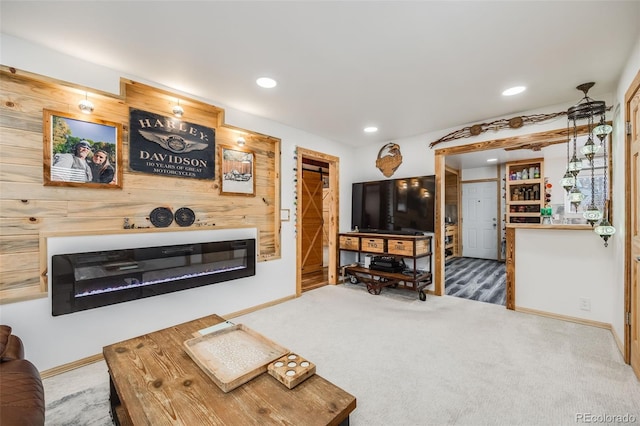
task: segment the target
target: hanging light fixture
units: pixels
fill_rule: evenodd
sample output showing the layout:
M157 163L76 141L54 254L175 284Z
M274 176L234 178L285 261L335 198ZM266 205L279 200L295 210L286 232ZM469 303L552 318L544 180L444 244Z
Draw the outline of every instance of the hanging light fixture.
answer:
M584 210L583 216L592 227L602 218L602 213L598 208L595 203L595 174L594 172L595 168L593 164L593 156L590 160L591 164L591 200L589 205L585 211Z
M567 157L566 155L567 161L567 169L561 181L561 185L565 190L568 195L570 191L575 185L575 180L576 182L575 176L571 173L569 169L570 155L569 151L570 143L570 135L569 122L568 120L567 131Z
M572 139L573 143L573 157L568 161L566 177L570 173L575 179L571 188L567 189L569 182L562 181L568 185L563 187L568 191L569 201L576 210L584 197L577 188L577 176L582 168L582 162L577 157L577 122L581 120L587 120L587 141L580 151L589 162L591 170L591 199L588 206L583 213L583 216L592 227L600 221L599 225L594 228L595 232L602 237L605 242L605 247L608 246L608 240L615 232L615 228L610 224L608 215L607 180L608 167L607 166L606 137L612 130L611 126L607 125L605 121L605 116L607 108L605 102L593 100L588 96L588 92L596 83L590 82L579 85L577 89L583 92L584 96L578 103L567 110L568 128L572 125L573 129ZM596 203L595 194L595 158L601 149L603 150L604 174L603 204L601 210ZM594 128L594 124L596 116L599 116L599 125ZM594 134L598 137L599 144L594 143ZM569 154L569 146L567 146L567 158Z
M608 248L608 239L614 235L616 231L615 227L612 226L605 216L601 222L594 230L604 241L604 246Z
M563 185L568 192L569 200L576 212L578 207L584 198L584 196L577 187L577 176L582 169L582 160L578 159L577 154L577 124L579 120L588 119L588 140L581 152L591 161L597 151L593 143L593 119L594 115L604 115L606 108L604 101L595 101L587 96L589 89L596 83L591 82L578 85L577 89L583 92L584 96L578 103L567 110L568 123L567 128L572 127L573 130L571 139L573 144L573 155L568 163L566 176L572 174L574 179L572 188L567 189L569 181L567 179L567 186ZM593 169L592 161L591 165Z
M604 147L604 139L612 132L613 128L605 122L605 117L603 113L600 118L600 124L593 129L593 134L595 134L598 138L602 147Z
M604 241L605 248L608 246L608 239L614 235L616 231L615 227L612 226L609 220L609 204L610 202L607 197L608 183L607 184L608 164L606 146L605 140L607 135L612 131L612 127L604 123L604 115L601 119L600 124L595 132L601 142L603 148L604 164L603 193L603 198L604 202L603 208L604 212L602 221L600 223L594 230Z
M577 125L575 120L573 120L573 133L572 137L573 151L572 157L568 163L567 174L571 175L573 185L568 192L568 197L570 202L573 207L575 212L577 212L578 208L583 200L584 196L577 186L578 181L577 176L582 169L582 161L577 158Z
M87 114L91 114L94 110L94 106L92 102L87 99L88 95L86 91L85 93L85 99L81 100L78 105L78 106L82 113Z
M571 160L569 161L568 168L569 172L575 177L579 174L582 169L582 161L577 156L577 136L574 135L573 140L573 154Z
M592 227L602 218L602 214L595 203L595 172L594 157L601 148L602 144L596 145L593 141L592 133L594 118L592 114L587 117L588 121L588 137L587 141L581 150L589 162L591 170L591 196L590 203L583 213L583 216ZM603 115L601 119L605 119Z
M596 145L593 141L593 139L589 136L588 140L580 151L584 154L585 158L591 162L593 161L593 159L600 149L601 147L600 145Z
M575 211L576 213L579 206L582 202L584 198L584 194L576 187L578 186L574 186L569 192L568 196L569 200Z

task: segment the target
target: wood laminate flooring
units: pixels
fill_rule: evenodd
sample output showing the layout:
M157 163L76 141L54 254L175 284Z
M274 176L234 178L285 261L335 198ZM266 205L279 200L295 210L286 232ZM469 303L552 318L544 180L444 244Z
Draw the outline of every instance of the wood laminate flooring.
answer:
M318 288L328 284L328 268L324 267L321 271L314 272L302 275L301 290L303 292Z

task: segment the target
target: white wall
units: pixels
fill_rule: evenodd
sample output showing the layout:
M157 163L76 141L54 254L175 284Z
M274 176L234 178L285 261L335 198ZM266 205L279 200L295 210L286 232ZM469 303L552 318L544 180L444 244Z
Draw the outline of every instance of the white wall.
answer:
M0 305L0 321L13 327L15 333L23 339L28 357L42 371L100 353L105 345L179 322L214 313L223 315L294 295L296 290L295 184L295 148L299 146L332 155L340 158L340 194L349 194L340 204L340 217L349 218L340 222L340 228L348 229L350 223L350 193L353 165L348 162L353 157L353 149L308 133L226 107L223 103L201 98L192 94L185 95L225 109L226 124L281 138L281 207L291 211L291 221L282 223L281 238L282 258L258 263L256 277L237 280L76 313L52 318L49 298ZM122 77L167 90L172 90L138 76L129 75L88 63L6 35L0 35L1 64L118 95ZM212 231L211 238L220 239L217 235L228 236L226 231Z
M499 171L495 166L487 166L489 167L484 167L465 169L461 170L460 176L463 183L466 181L483 180L497 179Z
M435 174L434 153L429 149L424 136L419 136L395 141L399 145L403 159L401 164L391 178L402 178ZM356 149L357 155L359 160L353 172L353 182L380 180L387 179L379 169L375 166L379 151L383 144L379 146L369 146L361 147Z
M592 230L530 229L516 229L515 284L515 308L526 308L544 312L610 324L614 315L612 303L616 283L611 280L613 259L610 255L610 248L605 248L600 238ZM589 310L580 309L580 298L586 299L590 305Z

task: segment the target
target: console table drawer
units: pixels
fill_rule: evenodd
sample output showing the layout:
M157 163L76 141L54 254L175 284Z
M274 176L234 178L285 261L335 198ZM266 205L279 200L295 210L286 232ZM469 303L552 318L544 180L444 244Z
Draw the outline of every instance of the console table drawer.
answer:
M427 240L416 240L412 241L406 240L391 240L391 238L388 242L388 253L391 254L408 256L410 257L415 255L416 256L427 254L429 249L429 245ZM415 247L415 254L414 251L414 245Z
M359 237L341 236L339 238L339 245L340 249L351 250L359 250Z
M368 252L379 253L385 253L385 239L381 238L362 238L362 251Z
M409 256L413 256L414 241L400 240L393 240L389 239L388 242L388 253L391 254Z

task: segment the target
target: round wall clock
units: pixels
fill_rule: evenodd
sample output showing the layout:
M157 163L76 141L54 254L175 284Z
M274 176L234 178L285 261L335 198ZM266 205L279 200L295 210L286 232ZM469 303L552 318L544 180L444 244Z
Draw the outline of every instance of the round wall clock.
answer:
M174 218L172 213L170 209L165 207L156 207L151 213L149 218L152 224L156 227L168 227L172 223Z

